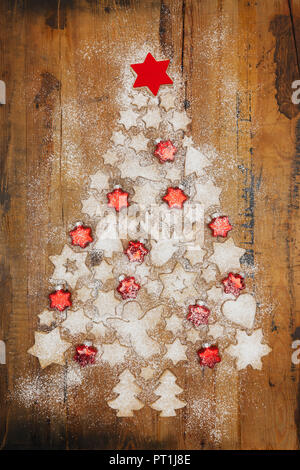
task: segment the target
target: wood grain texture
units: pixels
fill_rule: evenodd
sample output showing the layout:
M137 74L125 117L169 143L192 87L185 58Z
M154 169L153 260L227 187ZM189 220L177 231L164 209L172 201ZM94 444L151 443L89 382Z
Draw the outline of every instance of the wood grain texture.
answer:
M0 253L1 268L0 337L7 344L7 365L0 365L0 447L4 449L300 449L300 391L299 368L291 363L292 339L299 339L300 314L299 301L299 251L296 244L299 233L299 170L300 136L299 106L291 104L291 81L300 78L299 64L300 38L300 0L118 0L113 1L81 0L2 0L0 4L0 77L7 84L7 104L0 107L0 208L1 220ZM50 372L63 374L56 392L57 406L42 414L37 400L28 407L14 399L14 390L24 371L42 384L43 376L36 358L25 353L32 344L39 314L46 304L51 270L48 256L59 253L67 232L74 221L82 219L80 200L87 188L87 175L96 171L99 156L95 141L98 131L106 145L119 111L114 100L119 84L117 63L110 59L116 49L134 43L160 46L161 54L172 59L171 69L181 72L185 85L185 105L192 120L191 132L197 145L212 144L223 157L232 155L238 163L238 179L235 173L224 191L224 204L231 209L237 230L233 235L235 243L248 250L243 263L258 266L251 283L259 296L264 291L266 300L274 305L274 310L260 322L273 352L263 360L263 371L244 370L229 375L223 365L198 377L188 376L177 367L176 372L187 393L188 406L174 418L160 419L155 411L145 406L134 419L118 419L106 403L108 392L115 384L108 371L101 376L89 375L90 385L99 392L91 399L81 390L69 389L65 376L68 367L50 366ZM214 405L209 418L196 428L189 425L190 402L200 387L202 397L210 396ZM72 150L69 139L80 150L84 164L74 169L74 160L63 157ZM97 43L100 54L80 63L78 49L92 50ZM98 117L92 127L76 126L77 120L86 118L89 123L96 112ZM220 437L212 439L210 428L214 419L219 423ZM70 101L74 118L73 128L65 112ZM237 83L238 92L230 93L230 87ZM214 42L213 49L210 39L213 31ZM217 181L222 185L222 173Z

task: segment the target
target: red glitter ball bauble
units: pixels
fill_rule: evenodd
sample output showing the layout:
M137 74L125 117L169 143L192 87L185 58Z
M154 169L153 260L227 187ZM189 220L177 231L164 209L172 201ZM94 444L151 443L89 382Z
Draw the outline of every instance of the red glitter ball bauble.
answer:
M187 308L189 308L189 312L187 316L187 319L192 322L195 326L199 326L204 324L208 324L208 319L210 314L210 310L206 307L202 305L194 304L196 305L191 305Z
M94 364L98 350L96 347L83 344L76 346L76 352L73 358L75 362L77 362L83 367L89 364Z
M159 159L160 163L164 163L168 161L172 161L174 160L174 156L177 151L177 149L170 140L166 141L160 141L157 145L154 154Z
M72 230L69 233L72 240L71 244L75 246L79 246L84 249L87 245L93 241L93 239L91 235L91 228L80 224L81 225L78 225Z
M145 247L143 243L139 242L130 241L126 250L125 249L125 254L127 255L130 262L135 262L142 263L144 260L144 256L148 254L149 250Z
M108 202L108 206L114 208L118 212L122 209L128 207L129 205L128 199L129 195L129 193L124 191L120 188L116 188L111 192L107 194Z
M208 346L210 347L206 347L202 348L197 352L201 366L206 366L210 368L214 368L215 364L220 362L221 361L221 357L219 355L219 348L216 346Z
M119 285L117 288L117 290L120 294L124 300L127 299L135 299L137 296L138 291L140 290L140 286L136 281L134 277L125 277L124 279L120 281Z
M170 187L167 190L166 194L162 199L167 203L170 208L182 208L184 203L188 198L183 191L183 190L177 187L174 188Z
M233 294L237 298L240 294L241 290L245 289L245 284L244 279L241 275L237 274L234 274L230 272L227 278L223 279L222 282L224 286L224 292L228 294Z
M50 304L50 308L56 309L60 311L64 311L67 308L72 306L71 298L71 294L68 290L59 289L54 292L50 294L49 295Z
M227 233L233 228L229 222L229 218L226 216L220 216L213 219L212 220L208 225L211 229L212 231L212 235L215 237L221 236L222 237L227 237Z

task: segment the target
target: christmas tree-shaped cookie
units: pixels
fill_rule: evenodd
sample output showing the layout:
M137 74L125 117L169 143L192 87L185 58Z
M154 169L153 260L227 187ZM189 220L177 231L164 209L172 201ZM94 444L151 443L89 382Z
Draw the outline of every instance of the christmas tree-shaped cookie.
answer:
M176 410L185 407L186 403L175 397L184 391L176 384L176 377L171 371L167 370L160 376L160 383L155 392L160 398L153 403L151 407L158 411L161 411L160 416L163 417L176 416Z
M134 377L128 369L126 369L119 375L120 382L114 387L113 391L119 395L116 399L108 401L108 405L112 408L118 410L117 415L119 417L129 417L134 416L132 411L139 410L145 406L136 396L140 393L141 389L136 385Z

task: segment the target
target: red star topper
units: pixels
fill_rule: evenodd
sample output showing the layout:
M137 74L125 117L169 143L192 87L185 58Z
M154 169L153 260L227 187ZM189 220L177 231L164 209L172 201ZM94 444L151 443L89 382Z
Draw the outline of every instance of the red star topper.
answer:
M144 260L144 256L148 254L149 250L145 247L143 243L139 242L129 241L128 247L125 251L126 256L127 255L130 262L137 262L142 263Z
M108 201L108 206L111 207L115 208L115 209L118 213L122 208L130 206L129 205L128 200L129 194L121 189L122 188L117 188L112 191L112 192L107 194Z
M204 367L205 366L212 368L216 365L215 364L220 362L221 361L221 357L219 355L219 348L216 346L208 346L210 347L205 347L200 349L197 353L200 361L200 365Z
M177 187L173 188L169 187L166 194L162 199L166 202L167 202L169 207L172 208L182 208L184 203L188 198L184 193L183 190Z
M64 311L67 307L71 307L72 305L71 298L71 294L68 290L59 289L54 292L50 294L49 295L50 304L50 308L56 309L60 311Z
M210 310L206 307L202 305L194 304L196 305L191 305L188 307L189 311L188 316L187 314L187 319L192 322L195 326L199 326L204 324L208 324L208 319L210 314Z
M72 240L71 244L75 246L79 246L84 249L87 245L93 241L93 239L91 235L91 228L85 226L81 224L78 224L74 229L69 232L69 234Z
M117 290L121 295L124 300L127 299L135 299L137 296L138 291L140 290L140 286L139 284L135 282L135 278L133 277L127 277L120 281L118 288L117 286Z
M144 62L143 63L133 64L130 65L132 69L136 72L137 76L133 86L134 88L141 87L146 87L156 96L161 85L168 84L173 84L173 82L166 72L169 64L170 60L156 61L152 55L148 53Z
M96 356L98 351L96 347L89 345L82 344L77 346L76 347L76 353L73 357L74 361L78 362L82 367L83 367L89 364L94 364L95 362Z
M245 289L245 284L244 279L241 275L237 274L234 274L230 272L227 278L223 279L222 282L224 286L224 291L226 294L230 293L237 297L240 295L240 291L244 289Z
M212 220L208 225L211 229L212 231L212 235L215 237L221 236L222 237L227 237L227 233L232 229L232 227L227 216L220 216L213 219Z
M161 141L158 143L154 152L154 155L158 157L160 163L164 163L167 161L172 161L174 160L174 156L177 151L177 149L170 140L166 141Z

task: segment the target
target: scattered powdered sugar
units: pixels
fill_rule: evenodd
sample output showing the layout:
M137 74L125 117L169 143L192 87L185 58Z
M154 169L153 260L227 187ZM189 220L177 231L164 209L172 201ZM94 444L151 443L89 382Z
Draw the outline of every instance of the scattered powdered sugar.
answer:
M14 388L11 398L15 400L26 407L30 407L34 405L38 406L42 410L48 411L54 407L59 406L63 406L64 400L64 389L65 373L63 369L61 371L54 374L50 374L46 373L42 375L32 376L26 376L18 379Z
M215 404L214 400L210 397L203 397L201 398L192 400L190 404L190 408L191 414L189 414L189 420L187 424L187 428L193 429L198 426L201 426L202 429L208 430L209 438L215 443L220 442L222 436L220 428L220 418L216 415L215 408ZM230 414L230 410L227 409L225 412L227 415Z
M76 367L70 368L72 367L68 368L66 375L66 380L69 388L70 387L75 387L82 386L83 379L83 375L82 370L77 367L75 368Z

